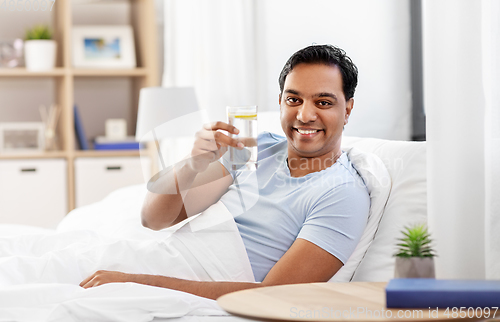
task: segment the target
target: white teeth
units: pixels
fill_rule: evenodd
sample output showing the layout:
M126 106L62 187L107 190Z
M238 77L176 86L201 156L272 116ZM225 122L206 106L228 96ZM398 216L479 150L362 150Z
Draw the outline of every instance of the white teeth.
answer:
M301 134L310 134L315 133L319 130L305 130L297 129L297 131Z

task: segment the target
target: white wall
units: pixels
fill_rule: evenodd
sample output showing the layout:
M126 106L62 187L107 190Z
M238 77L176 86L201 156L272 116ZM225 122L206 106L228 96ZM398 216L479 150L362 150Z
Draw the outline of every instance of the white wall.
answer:
M257 30L259 66L259 107L263 110L278 110L278 76L284 64L291 54L307 45L330 43L343 48L352 59L359 69L359 81L355 96L354 110L350 122L345 131L346 135L406 140L411 138L410 30L409 0L284 0L257 0Z

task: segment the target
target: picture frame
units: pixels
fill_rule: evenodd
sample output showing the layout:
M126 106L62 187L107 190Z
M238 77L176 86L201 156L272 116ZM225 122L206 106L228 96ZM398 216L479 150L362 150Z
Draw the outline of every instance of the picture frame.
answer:
M111 26L107 25L102 26L95 25L91 26L73 26L72 31L72 59L74 68L136 68L136 60L134 40L132 27L129 25Z
M0 153L19 152L40 152L44 151L45 145L45 138L44 134L45 128L43 122L9 122L7 123L0 123Z

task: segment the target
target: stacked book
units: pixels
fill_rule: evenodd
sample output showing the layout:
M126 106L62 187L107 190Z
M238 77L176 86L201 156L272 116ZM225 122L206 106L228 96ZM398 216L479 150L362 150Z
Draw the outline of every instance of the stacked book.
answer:
M142 148L141 143L136 141L134 136L128 136L122 139L114 139L103 136L99 136L95 138L94 145L94 150L137 150Z
M135 136L118 137L101 136L97 136L94 141L94 150L138 150L144 147L143 145L135 140ZM77 105L75 103L74 108L74 123L76 135L77 142L81 150L88 150L89 148L88 139L85 133L81 116ZM126 129L122 132L126 133Z

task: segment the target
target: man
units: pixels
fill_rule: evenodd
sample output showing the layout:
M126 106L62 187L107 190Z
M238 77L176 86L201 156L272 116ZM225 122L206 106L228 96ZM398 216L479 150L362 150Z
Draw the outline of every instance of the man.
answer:
M176 224L220 200L234 216L248 254L257 283L191 281L161 276L139 275L100 271L83 281L81 285L86 288L112 282L134 282L178 290L214 299L229 292L256 287L293 283L326 282L339 270L354 250L365 227L370 203L367 190L345 154L341 150L342 129L347 123L354 104L353 96L357 82L357 68L341 49L328 45L315 45L300 50L289 59L279 76L280 90L279 99L281 124L287 139L268 133L260 134L258 140L259 156L256 182L245 179L249 171L228 171L222 164L226 163L222 157L229 146L240 149L244 144L220 131L237 134L238 130L229 124L218 122L206 126L197 133L190 159L163 178L161 183L178 194L162 194L148 193L142 211L143 226L158 230ZM258 198L254 205L242 211L238 206L241 193L245 191L258 190ZM239 185L234 185L234 179L238 179Z

